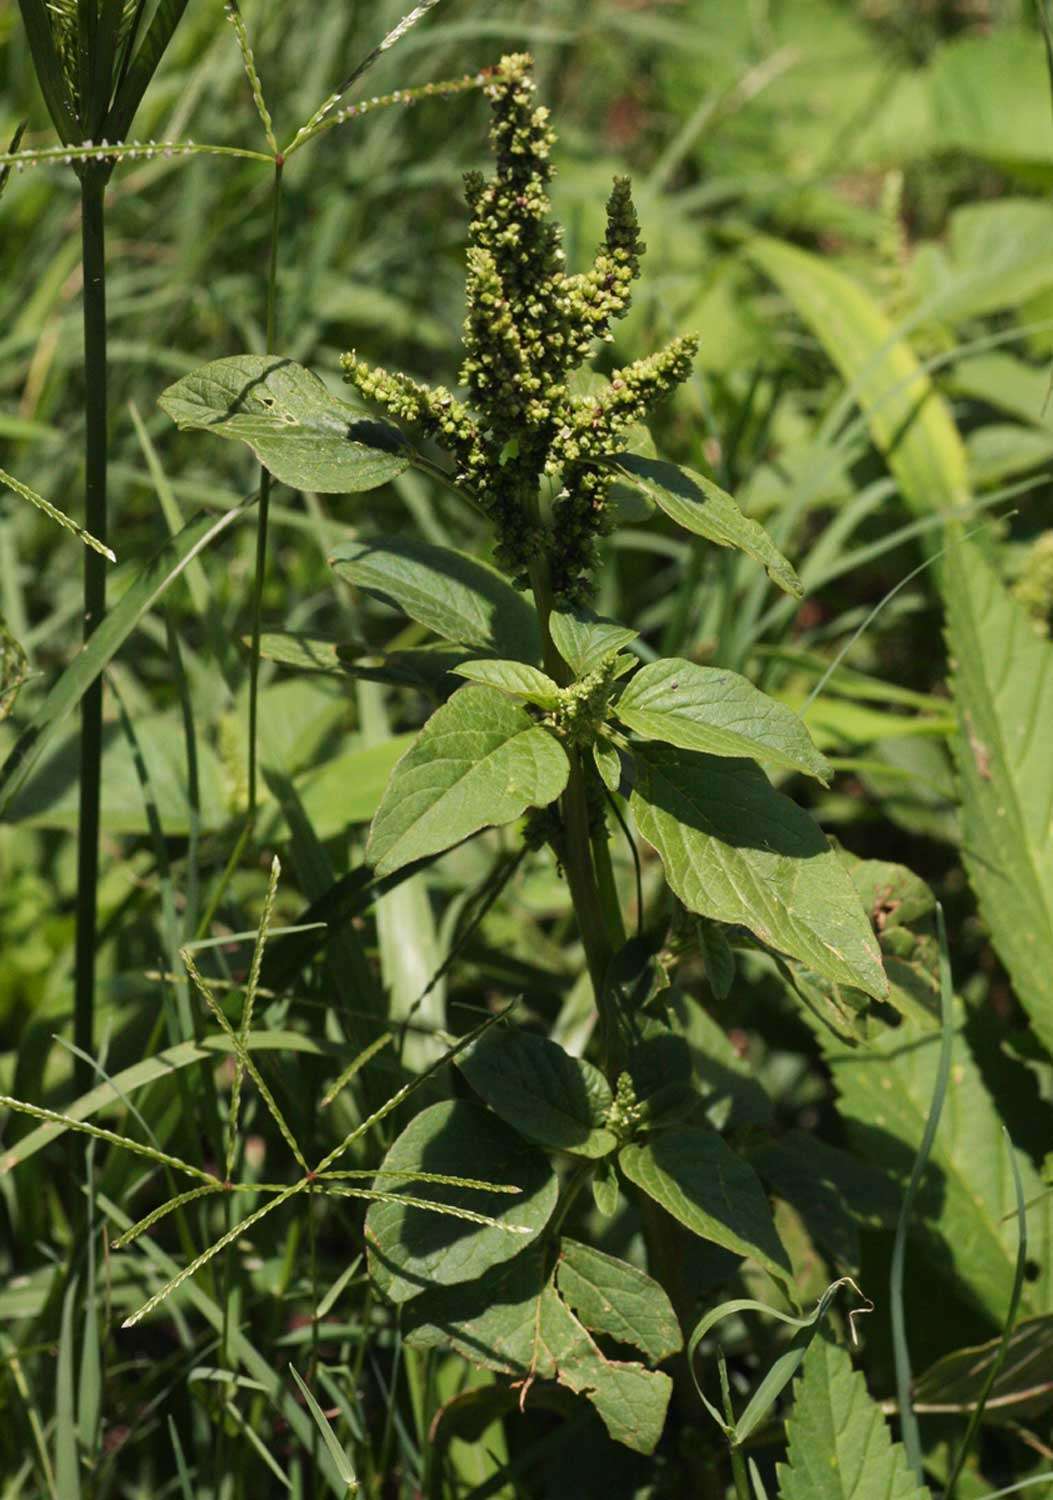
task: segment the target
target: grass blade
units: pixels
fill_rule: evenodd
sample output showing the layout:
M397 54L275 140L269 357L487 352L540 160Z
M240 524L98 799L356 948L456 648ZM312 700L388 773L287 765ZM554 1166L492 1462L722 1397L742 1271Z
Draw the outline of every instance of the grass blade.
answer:
M895 1237L890 1274L890 1310L896 1383L903 1443L910 1464L920 1483L924 1482L922 1451L919 1429L911 1398L912 1381L904 1302L904 1283L906 1240L915 1197L930 1156L950 1077L953 1041L953 995L948 948L942 907L938 902L936 906L940 953L941 1043L936 1081L928 1117L902 1204Z
M64 721L146 614L195 557L222 535L254 503L255 495L218 517L203 513L192 519L185 529L165 544L148 564L94 632L89 644L78 654L53 687L30 724L25 728L0 769L0 818L4 813Z
M357 1492L359 1485L351 1462L339 1441L327 1418L294 1366L290 1362L289 1369L301 1392L336 1468L349 1493Z
M67 1287L63 1301L56 1373L55 1442L55 1471L57 1488L62 1500L80 1500L81 1490L74 1393L74 1343L73 1322L78 1281L74 1277Z

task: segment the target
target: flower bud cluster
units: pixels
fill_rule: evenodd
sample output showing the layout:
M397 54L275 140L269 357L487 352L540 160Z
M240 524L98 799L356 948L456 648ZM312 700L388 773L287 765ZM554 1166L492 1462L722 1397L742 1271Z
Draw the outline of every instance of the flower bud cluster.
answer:
M642 246L628 179L617 178L608 204L606 237L590 270L576 277L565 274L561 228L548 220L553 136L547 109L535 106L531 58L520 54L504 57L485 85L492 112L491 142L497 173L489 180L474 172L465 179L470 212L463 361L459 375L469 400L366 365L352 353L342 360L345 376L360 392L444 447L456 461L456 483L474 498L496 525L498 562L522 585L533 560L546 555L556 602L579 602L594 564L594 540L606 530L606 502L611 480L594 462L616 447L625 428L648 417L658 401L688 377L696 343L687 337L617 373L603 394L585 400L571 396L566 377L584 362L596 340L610 340L610 322L628 311L632 281L639 275ZM553 481L557 493L548 525L540 518L539 493L544 479Z

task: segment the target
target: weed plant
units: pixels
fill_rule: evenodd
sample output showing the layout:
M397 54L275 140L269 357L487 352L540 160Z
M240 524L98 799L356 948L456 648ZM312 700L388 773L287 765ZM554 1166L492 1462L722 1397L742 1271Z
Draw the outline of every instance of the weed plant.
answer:
M22 8L58 149L15 133L0 210L62 235L44 173L67 156L80 185L108 178L125 226L110 266L109 324L86 281L87 359L118 384L84 383L90 494L107 455L125 524L55 509L74 472L46 433L74 362L48 292L7 339L25 387L21 415L0 418L17 451L0 477L26 507L0 542L4 683L0 1015L14 1049L3 1072L2 1479L10 1496L318 1494L897 1497L995 1496L1048 1485L1053 1202L1042 1181L1050 1127L1053 923L1048 726L1053 722L1043 400L1049 342L1048 146L996 108L979 124L965 105L978 89L1049 116L1040 30L1007 14L989 37L942 10L913 31L901 6L869 19L817 0L731 17L724 7L511 7L490 17L432 1L365 34L335 9L307 29L260 7L218 31L188 6ZM62 668L67 565L39 511L128 562L84 649ZM142 108L179 78L191 94L145 144L103 124L154 25L169 56ZM172 226L178 270L136 270L135 213ZM89 844L96 772L104 853L99 890L68 862L70 833ZM247 86L266 150L229 142L227 88ZM78 102L112 26L112 83L89 123ZM15 546L43 549L63 586L46 606ZM390 53L407 69L398 86L363 102L359 80ZM78 744L64 723L91 695L112 708ZM208 144L186 139L194 99L207 100ZM468 248L451 204L464 165ZM84 945L103 954L102 982L85 980ZM362 58L331 91L332 55Z

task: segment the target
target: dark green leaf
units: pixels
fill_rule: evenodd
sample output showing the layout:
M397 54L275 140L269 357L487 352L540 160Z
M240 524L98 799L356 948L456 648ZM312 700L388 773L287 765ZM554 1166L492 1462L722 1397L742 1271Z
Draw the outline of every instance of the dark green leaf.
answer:
M333 553L330 562L339 577L390 604L445 639L492 652L495 656L535 663L540 659L540 635L534 606L510 586L496 569L462 552L410 538L379 536L368 542L346 542Z
M985 1420L991 1423L1029 1421L1053 1405L1053 1314L1022 1321L1011 1333L1008 1360L997 1375L984 1410ZM938 1360L914 1384L915 1409L921 1412L962 1412L970 1410L982 1395L989 1371L1002 1345L1001 1335L979 1345L956 1350Z
M511 822L529 808L545 806L561 794L569 774L569 762L559 742L530 718L526 711L494 689L470 685L457 691L428 721L410 750L396 766L371 829L367 855L380 875L389 874L408 862L448 848L483 828Z
M506 1125L478 1106L465 1101L447 1101L421 1111L396 1140L381 1164L386 1173L407 1171L405 1180L381 1179L385 1189L457 1207L498 1219L503 1227L489 1226L394 1202L375 1202L368 1211L365 1228L371 1274L383 1292L394 1302L404 1302L430 1287L473 1281L494 1266L515 1258L543 1230L556 1203L558 1184L547 1159ZM520 1186L521 1194L508 1195L414 1181L413 1171L463 1176L468 1163L472 1176L492 1183Z
M618 1161L626 1176L692 1232L735 1253L753 1258L779 1280L784 1282L792 1273L789 1259L779 1239L764 1189L751 1166L732 1151L715 1131L689 1128L655 1135L645 1143L625 1146Z
M637 785L629 803L639 831L659 852L671 887L689 910L716 920L746 926L764 945L797 958L833 981L849 983L880 999L887 991L879 951L857 893L821 830L801 808L774 789L753 762L724 759L658 745L636 746Z
M795 571L759 524L743 514L734 500L711 480L673 464L628 453L619 453L606 460L608 467L638 487L681 527L719 545L740 550L761 564L773 582L786 592L796 597L802 597L803 588Z
M632 1345L657 1362L679 1351L683 1343L682 1333L673 1308L664 1290L655 1280L637 1267L571 1239L563 1238L556 1270L556 1287L580 1320L591 1332L608 1335L620 1343Z
M573 1152L586 1157L602 1157L614 1149L617 1140L604 1124L613 1097L602 1074L588 1062L571 1056L554 1041L505 1026L487 1034L457 1061L472 1087L499 1116L526 1137L546 1147Z
M64 144L79 143L80 134L71 103L64 69L53 39L51 18L45 0L18 0L37 79L54 127Z
M409 467L411 456L400 434L383 424L364 419L356 409L332 395L315 375L285 357L241 355L215 361L182 378L163 393L158 402L181 429L202 429L247 444L275 478L295 488L331 493L368 491L389 481Z
M106 123L108 138L122 140L127 136L140 103L158 67L177 26L186 8L187 0L159 0L146 34L124 75Z

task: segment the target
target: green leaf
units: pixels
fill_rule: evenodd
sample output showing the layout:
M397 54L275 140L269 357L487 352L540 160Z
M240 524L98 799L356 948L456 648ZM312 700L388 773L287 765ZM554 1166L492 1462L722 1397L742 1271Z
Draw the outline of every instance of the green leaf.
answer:
M653 1453L662 1432L673 1383L666 1374L647 1370L640 1364L609 1359L564 1301L542 1251L533 1248L469 1285L426 1292L408 1306L402 1318L408 1344L415 1347L449 1346L474 1363L529 1383L539 1379L552 1380L590 1400L614 1440L643 1453Z
M449 686L442 682L447 673L463 663L471 653L465 648L438 642L423 646L381 651L352 640L341 641L284 631L263 633L260 642L260 656L293 670L351 677L403 686L417 686L433 692ZM249 645L251 637L243 637L243 644Z
M762 526L742 513L734 499L708 478L676 465L627 453L619 453L604 460L608 467L644 492L681 527L718 545L738 549L762 565L773 583L796 598L803 596L803 587L793 567L776 547Z
M355 541L342 544L329 560L339 578L390 604L444 639L491 651L495 656L536 663L540 658L540 634L534 606L507 583L496 569L467 554L411 538L378 535L368 542Z
M64 720L144 616L193 560L237 520L252 502L246 501L221 515L199 514L161 548L105 617L88 642L51 689L29 726L24 730L0 769L0 818L4 815L12 800L24 784L39 757L49 745Z
M997 1374L990 1391L983 1417L988 1423L1029 1421L1053 1405L1053 1314L1021 1322L1010 1335L1007 1361ZM936 1411L965 1412L975 1405L983 1393L989 1371L1004 1342L1001 1335L982 1344L956 1350L940 1358L914 1382L915 1409L920 1413Z
M652 662L635 674L615 706L618 718L642 737L724 757L750 756L810 775L827 784L833 772L829 764L814 746L805 725L793 711L755 688L745 677L729 670L699 666L679 657Z
M515 1257L543 1231L556 1203L558 1182L545 1156L491 1114L467 1101L446 1101L421 1111L396 1140L380 1165L385 1172L407 1172L406 1180L398 1183L397 1192L497 1218L503 1227L487 1226L397 1202L373 1202L366 1217L365 1232L371 1275L390 1301L403 1303L431 1286L448 1286L476 1279L491 1268ZM475 1176L490 1182L520 1186L521 1195L510 1195L414 1182L413 1170L461 1176L468 1161ZM386 1190L392 1179L381 1179Z
M922 1500L931 1493L911 1473L903 1447L893 1443L879 1407L869 1395L862 1374L853 1370L848 1354L821 1335L812 1341L794 1388L795 1401L787 1426L789 1464L779 1466L780 1500L894 1500Z
M1004 1320L1014 1276L1016 1243L1014 1183L999 1116L973 1059L960 1036L956 1040L950 1081L929 1165L917 1198L915 1233L936 1238L935 1254L943 1276L951 1274L977 1307L998 1323ZM884 1030L865 1048L847 1048L827 1033L819 1037L839 1095L839 1112L846 1121L852 1151L902 1184L921 1141L934 1090L941 1037L932 1026L907 1022ZM1025 1284L1022 1307L1027 1316L1053 1311L1053 1198L1040 1200L1032 1210L1029 1226L1041 1275ZM1029 1160L1017 1154L1026 1199L1040 1192L1039 1178Z
M1050 727L1053 723L1053 645L1037 634L1025 609L1008 592L974 543L962 542L948 553L943 577L954 692L959 711L959 728L953 742L960 780L963 857L983 915L1018 997L1046 1051L1053 1053L1053 835L1050 813Z
M48 7L44 0L18 0L33 62L34 71L54 128L64 144L79 142L80 136L69 97L69 92L64 68L55 45Z
M549 628L552 639L560 655L578 678L584 677L623 647L638 638L639 632L606 620L594 617L585 609L553 611L549 617Z
M635 746L637 782L629 804L639 832L660 854L672 890L691 911L718 921L746 926L764 945L797 958L827 978L853 985L879 999L888 991L878 948L855 890L821 830L801 808L774 789L753 762L728 760L660 745Z
M123 78L106 122L108 138L122 140L127 136L140 103L158 67L177 26L186 8L187 0L159 0L148 29Z
M372 821L381 804L394 767L413 745L415 736L393 735L374 745L359 745L336 756L296 780L295 789L303 811L319 839L325 840L342 835L352 825ZM265 803L261 808L260 834L272 837L280 826L278 810Z
M291 360L277 356L242 355L217 360L182 378L163 393L158 403L181 429L202 429L248 445L262 465L278 480L295 488L330 493L346 493L372 490L407 470L412 456L397 430L361 416L361 412L331 394L319 378Z
M620 1152L619 1165L627 1177L692 1232L739 1255L753 1258L782 1283L791 1275L790 1261L778 1237L766 1194L753 1168L730 1149L716 1132L697 1128L681 1128L669 1133L657 1133L644 1143L630 1143Z
M528 808L545 806L560 795L569 776L569 762L558 741L493 687L469 686L458 690L427 722L410 751L397 763L370 831L367 855L379 875L387 875L413 860L448 848L481 829L513 821Z
M496 659L484 659L463 663L450 669L453 674L496 689L519 701L530 702L547 709L554 709L560 701L558 685L542 671L526 663Z
M616 1147L616 1137L604 1125L613 1096L602 1074L590 1063L570 1056L558 1043L528 1032L504 1027L488 1033L458 1060L458 1066L476 1092L500 1117L526 1137L550 1149L566 1150L587 1157L603 1157Z
M823 345L864 412L876 447L881 451L909 507L919 512L951 512L968 504L969 484L965 450L949 409L910 348L867 291L826 259L772 239L758 238L746 248L750 257L781 289Z
M597 738L592 747L593 759L602 781L609 791L613 793L617 791L621 781L622 769L621 758L615 745Z
M556 1270L556 1286L584 1326L594 1333L606 1334L620 1343L632 1345L657 1363L682 1349L683 1337L674 1310L663 1288L650 1276L636 1267L584 1244L564 1237Z

